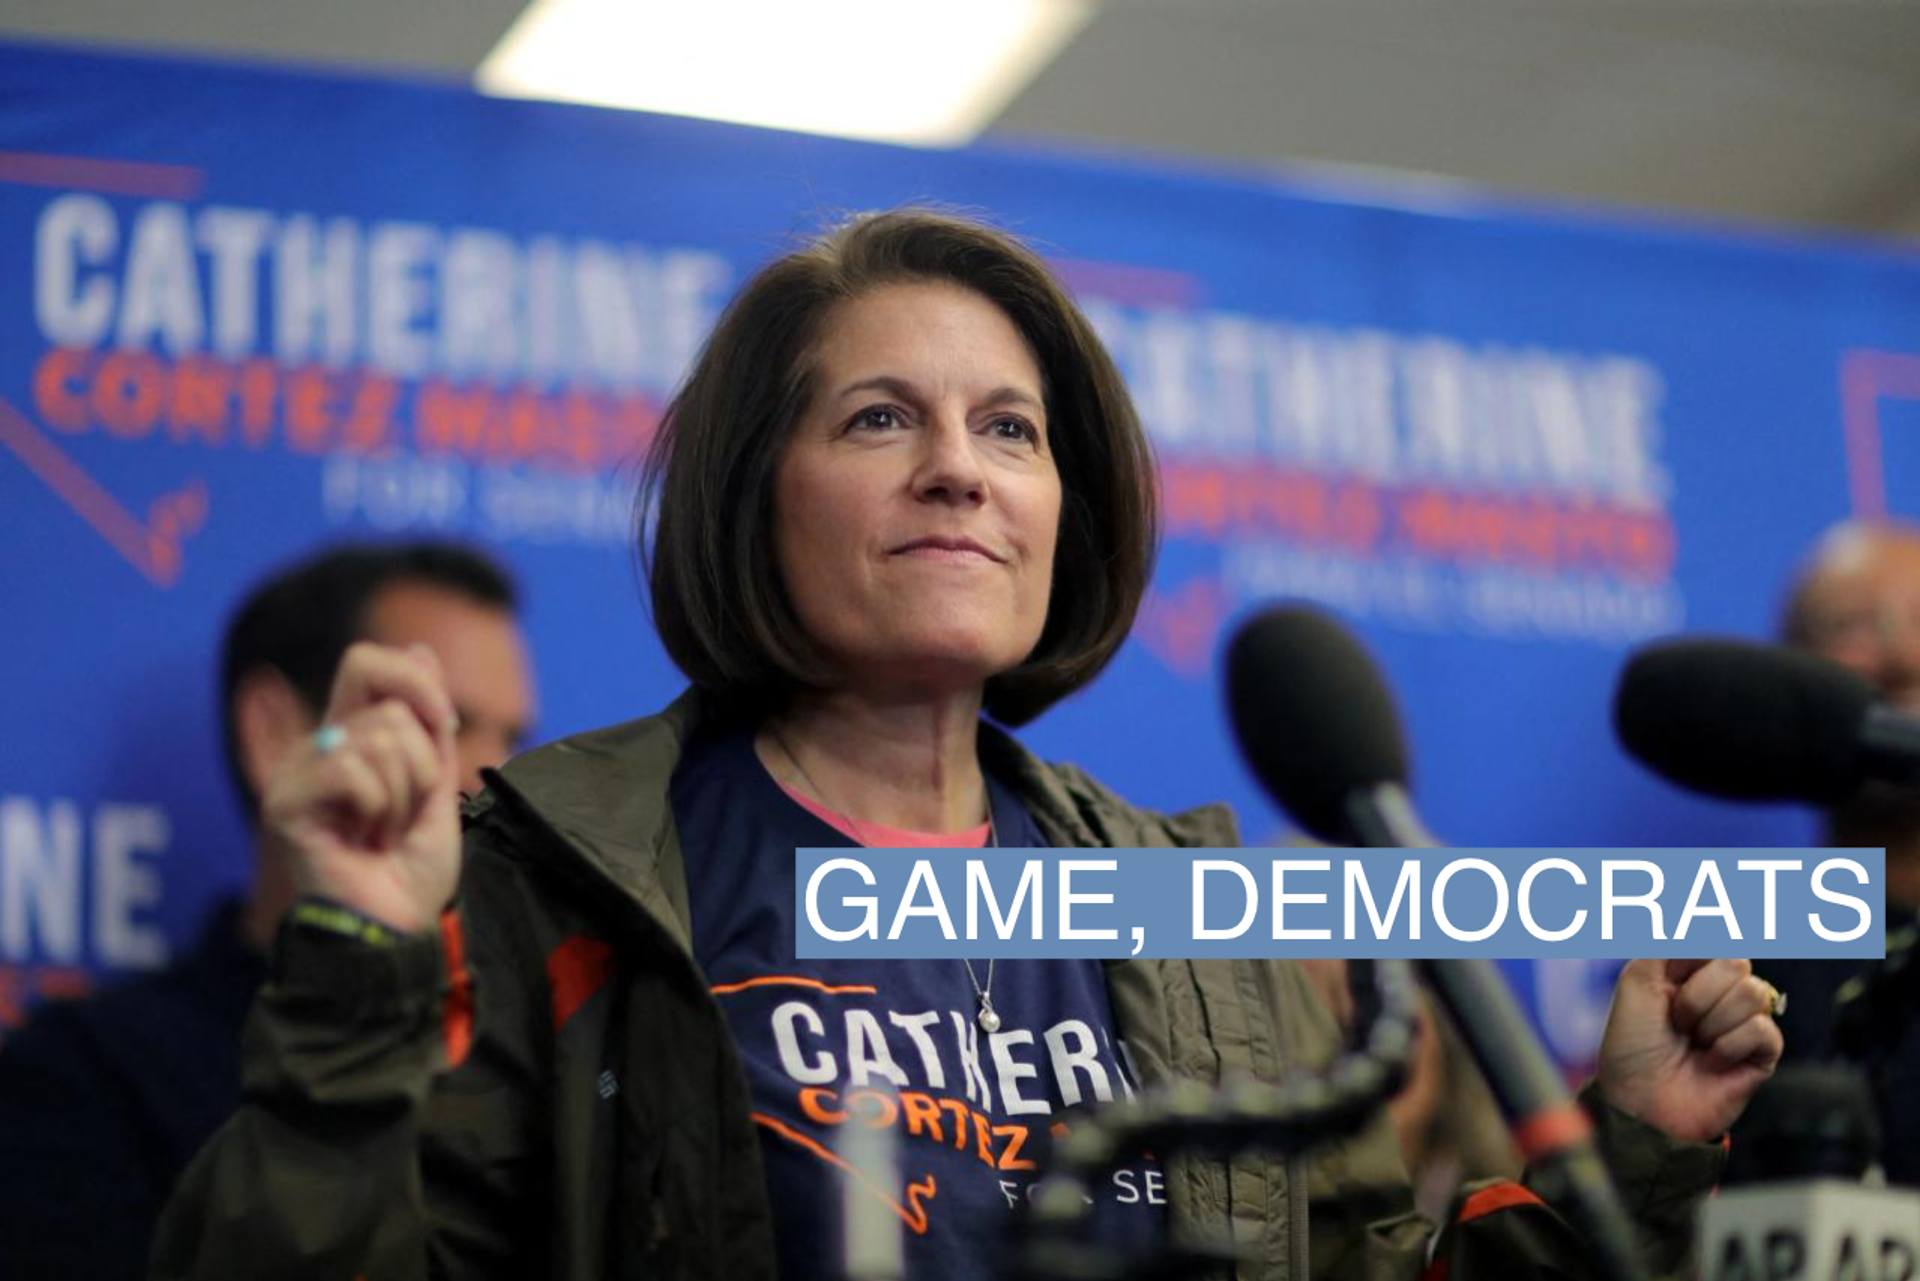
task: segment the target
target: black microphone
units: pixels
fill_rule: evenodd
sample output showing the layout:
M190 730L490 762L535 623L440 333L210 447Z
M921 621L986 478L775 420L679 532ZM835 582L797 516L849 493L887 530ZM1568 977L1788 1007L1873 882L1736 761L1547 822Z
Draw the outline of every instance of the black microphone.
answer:
M1869 680L1831 661L1802 651L1735 640L1693 639L1654 643L1634 653L1622 673L1614 704L1615 731L1628 753L1666 779L1688 789L1729 800L1798 801L1827 806L1846 799L1868 780L1920 783L1920 720L1883 705Z
M1433 847L1439 844L1421 823L1408 795L1409 766L1398 712L1368 653L1343 626L1320 610L1292 604L1263 611L1241 626L1229 644L1226 661L1227 697L1237 741L1260 782L1308 833L1331 844L1368 847Z
M1419 820L1405 787L1409 773L1406 747L1391 694L1366 649L1339 622L1310 606L1272 607L1243 624L1228 646L1228 697L1236 734L1249 763L1271 794L1309 833L1330 842L1370 847L1432 847L1438 844ZM1591 1128L1494 965L1482 958L1422 961L1430 986L1453 1018L1502 1109L1517 1145L1593 1246L1600 1275L1620 1279L1640 1277L1631 1221L1591 1140Z

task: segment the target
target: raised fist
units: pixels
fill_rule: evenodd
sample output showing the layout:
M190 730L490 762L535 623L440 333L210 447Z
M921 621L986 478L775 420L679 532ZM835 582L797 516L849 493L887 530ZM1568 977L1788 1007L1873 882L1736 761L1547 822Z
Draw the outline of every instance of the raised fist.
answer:
M321 729L277 768L268 782L262 808L265 838L285 856L297 892L327 897L405 933L431 929L456 888L460 863L458 769L454 746L457 722L436 655L423 644L400 650L362 642L348 649L336 677Z

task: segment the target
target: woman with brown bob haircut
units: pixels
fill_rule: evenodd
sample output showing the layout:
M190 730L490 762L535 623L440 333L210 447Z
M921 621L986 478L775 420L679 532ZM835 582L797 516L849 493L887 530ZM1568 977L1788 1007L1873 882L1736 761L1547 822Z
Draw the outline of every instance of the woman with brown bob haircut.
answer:
M813 245L781 259L755 277L724 312L692 374L670 407L650 455L643 492L657 498L657 529L648 547L654 623L673 660L702 690L753 706L833 677L796 617L772 555L773 479L786 440L818 388L814 344L832 308L883 285L939 281L980 294L1006 315L1034 356L1046 395L1050 443L1065 491L1051 605L1039 645L1018 666L987 680L985 710L1001 723L1020 726L1093 679L1125 641L1149 578L1156 546L1155 484L1149 448L1124 383L1097 335L1044 264L1020 242L976 222L927 211L901 210L853 220ZM774 371L774 377L741 378L742 369Z
M647 550L657 628L695 687L660 714L558 742L512 760L461 813L452 787L453 716L430 654L360 647L348 653L321 732L271 780L264 824L287 849L300 889L249 1031L247 1103L196 1162L163 1224L153 1274L214 1278L845 1277L849 1218L882 1220L899 1238L899 1275L920 1281L1001 1276L1008 1228L1072 1112L1178 1079L1272 1081L1337 1049L1336 1019L1296 964L1223 960L798 960L794 850L825 846L1123 847L1236 845L1233 818L1219 805L1169 817L1133 807L1074 768L1041 762L985 717L1017 726L1093 678L1124 639L1150 572L1155 520L1149 452L1121 381L1086 321L1034 254L1001 232L951 216L911 210L858 218L759 272L725 314L669 410L647 473L656 522ZM1091 1209L1102 1245L1138 1261L1169 1233L1237 1243L1250 1278L1417 1277L1427 1252L1385 1117L1318 1167L1280 1156L1134 1158L1112 1173ZM1618 1140L1673 1192L1691 1179L1668 1162L1680 1142L1621 1116ZM1580 1243L1549 1217L1518 1223L1518 1255L1481 1243L1475 1258L1577 1257ZM891 1172L849 1162L844 1139L869 1129L890 1135ZM1675 1034L1648 997L1639 1021L1662 1048Z

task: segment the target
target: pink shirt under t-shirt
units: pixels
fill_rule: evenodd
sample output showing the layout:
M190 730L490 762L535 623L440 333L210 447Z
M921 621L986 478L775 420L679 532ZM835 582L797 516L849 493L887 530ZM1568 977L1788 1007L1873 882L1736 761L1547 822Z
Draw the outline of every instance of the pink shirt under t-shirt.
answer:
M872 823L862 823L857 830L849 819L776 778L775 781L786 795L810 813L858 844L881 848L986 848L991 832L990 821L953 834L928 833L889 827Z

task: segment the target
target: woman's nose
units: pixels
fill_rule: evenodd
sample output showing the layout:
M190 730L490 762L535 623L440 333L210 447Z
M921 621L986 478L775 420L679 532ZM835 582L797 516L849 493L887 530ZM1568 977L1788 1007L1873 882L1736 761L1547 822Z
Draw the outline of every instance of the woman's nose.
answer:
M964 420L950 421L944 417L932 423L922 435L923 453L915 480L915 492L922 500L974 505L984 502L986 495L986 476L975 439Z

